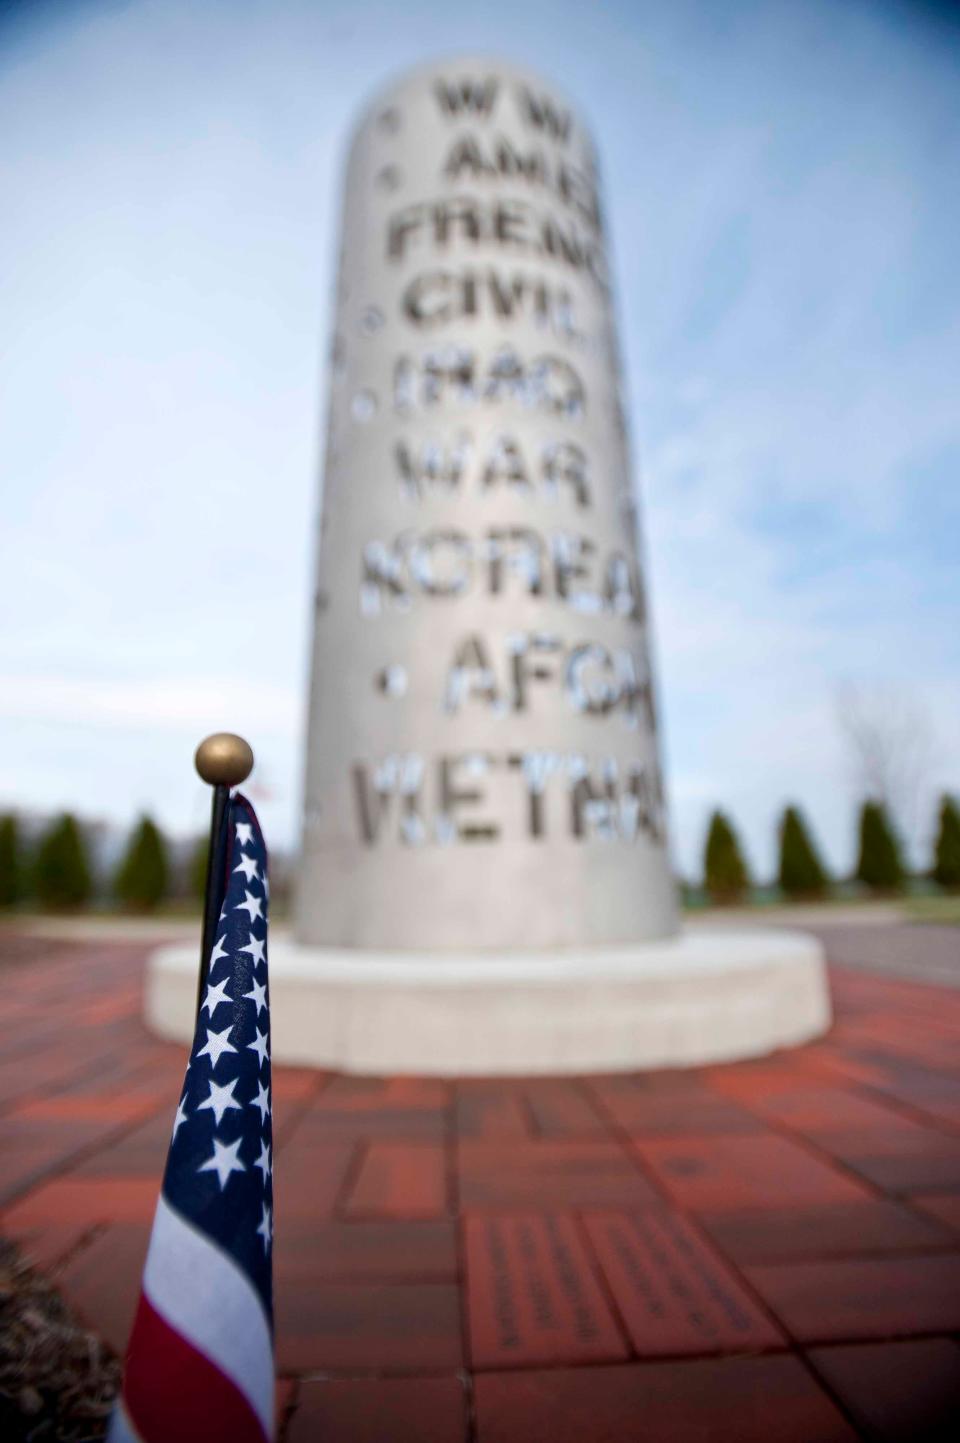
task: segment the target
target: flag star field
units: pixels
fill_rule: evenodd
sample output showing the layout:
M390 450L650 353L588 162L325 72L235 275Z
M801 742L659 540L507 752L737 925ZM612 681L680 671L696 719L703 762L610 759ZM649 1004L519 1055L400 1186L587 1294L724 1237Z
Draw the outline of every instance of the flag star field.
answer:
M267 931L268 888L266 848L252 808L239 794L231 800L224 823L228 829L222 906L185 1079L174 1119L169 1153L126 1364L123 1394L111 1424L110 1443L163 1443L171 1437L240 1443L273 1438L272 1250L273 1234L272 1116ZM179 1386L168 1386L174 1372Z

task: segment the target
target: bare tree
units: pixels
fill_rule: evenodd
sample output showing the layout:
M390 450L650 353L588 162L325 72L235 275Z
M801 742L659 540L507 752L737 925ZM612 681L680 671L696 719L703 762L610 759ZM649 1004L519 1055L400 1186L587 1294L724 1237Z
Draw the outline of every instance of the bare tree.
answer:
M852 783L859 797L883 803L909 849L914 853L924 834L935 751L933 727L923 701L902 687L889 682L867 683L847 681L838 685L836 700L838 721L847 746Z

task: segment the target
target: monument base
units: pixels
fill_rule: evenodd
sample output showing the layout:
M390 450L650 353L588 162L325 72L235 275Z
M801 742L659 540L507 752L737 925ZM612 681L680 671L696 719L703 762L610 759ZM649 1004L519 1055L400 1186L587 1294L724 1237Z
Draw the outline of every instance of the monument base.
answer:
M622 948L489 955L390 953L304 947L279 939L269 947L274 1061L364 1074L518 1075L624 1071L705 1064L760 1056L820 1036L830 1024L831 1012L822 948L814 938L794 931L692 931L668 940ZM186 1042L192 1037L197 965L195 947L167 946L151 954L144 1009L148 1025L161 1036Z

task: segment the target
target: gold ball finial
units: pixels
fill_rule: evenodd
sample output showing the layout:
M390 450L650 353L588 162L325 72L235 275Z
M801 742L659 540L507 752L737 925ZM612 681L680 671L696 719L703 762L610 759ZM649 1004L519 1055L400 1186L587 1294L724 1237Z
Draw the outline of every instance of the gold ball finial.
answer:
M211 734L201 742L195 753L195 766L200 777L210 785L236 786L246 780L253 768L254 755L248 743L240 736L226 732Z

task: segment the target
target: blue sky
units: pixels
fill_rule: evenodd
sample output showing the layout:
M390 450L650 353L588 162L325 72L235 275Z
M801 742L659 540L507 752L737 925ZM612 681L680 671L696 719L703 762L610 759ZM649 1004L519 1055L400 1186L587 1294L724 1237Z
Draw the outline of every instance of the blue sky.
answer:
M201 827L207 803L189 761L197 738L222 724L247 733L258 749L260 802L267 833L286 846L295 836L301 775L312 547L340 161L349 125L369 91L398 69L432 55L476 50L526 61L566 88L593 125L603 166L652 590L677 862L692 869L710 807L725 804L740 823L756 870L770 866L775 815L786 799L802 802L834 866L851 864L854 792L836 716L837 688L851 680L904 697L932 731L924 794L960 785L960 632L957 597L960 448L960 186L960 31L936 6L866 0L810 3L476 3L457 14L441 3L299 3L295 0L80 0L0 8L0 174L8 203L0 237L0 477L4 519L0 573L0 804L77 810L123 822L147 806L174 832Z

